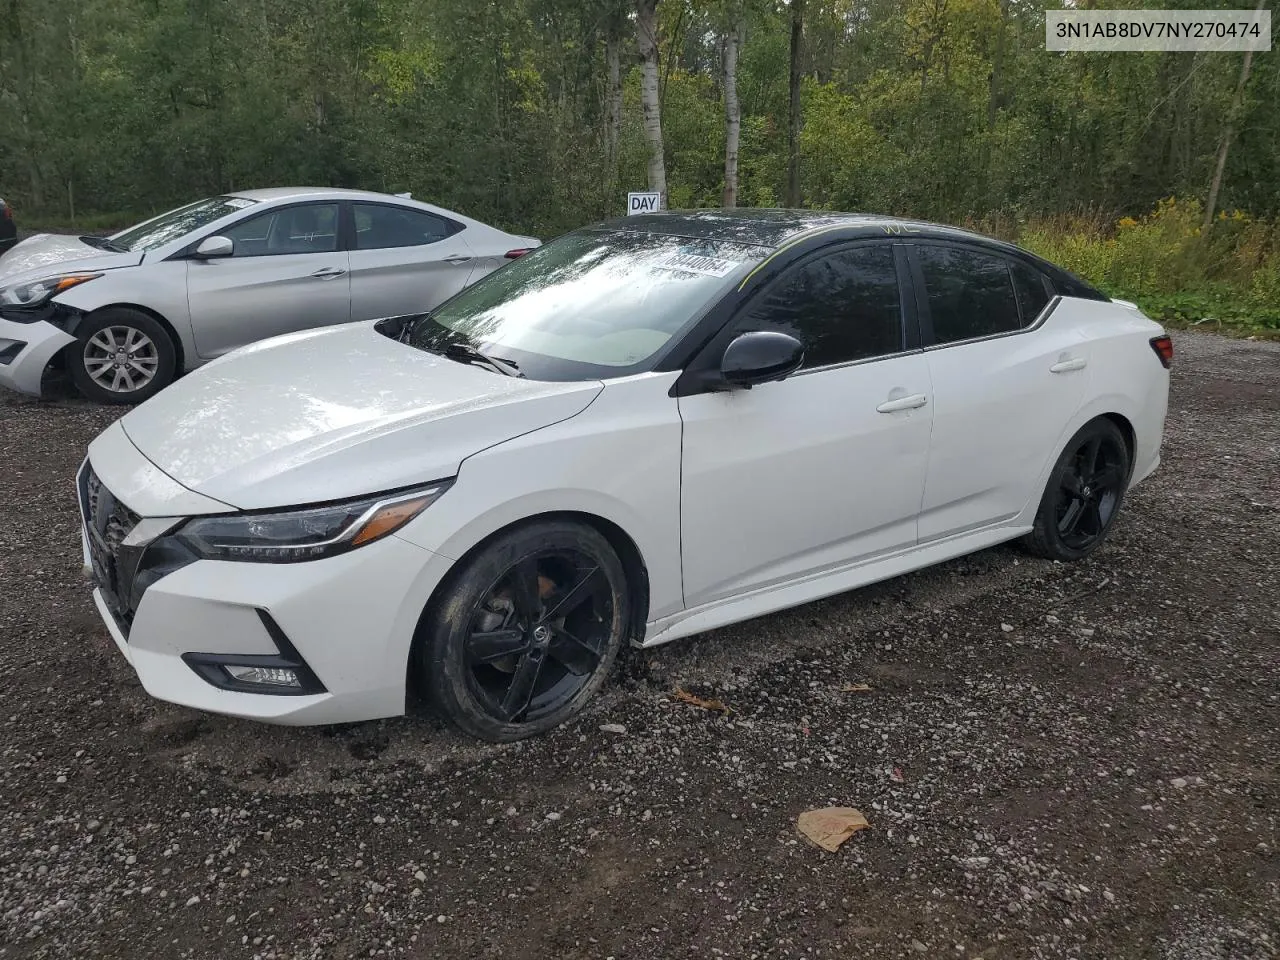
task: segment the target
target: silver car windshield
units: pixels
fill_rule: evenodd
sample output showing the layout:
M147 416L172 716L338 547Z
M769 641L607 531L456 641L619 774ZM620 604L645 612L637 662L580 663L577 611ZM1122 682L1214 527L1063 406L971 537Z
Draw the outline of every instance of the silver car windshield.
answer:
M771 251L759 245L627 231L582 230L566 235L514 261L480 283L458 294L416 325L405 339L412 345L432 350L440 339L459 339L495 356L516 358L522 369L569 364L584 375L622 375L646 363L731 284L733 279ZM535 378L562 379L571 371L540 370L529 374Z
M256 202L247 198L222 196L205 199L176 209L153 219L116 234L109 238L113 247L127 251L144 252L178 239L212 222L237 211L247 208Z

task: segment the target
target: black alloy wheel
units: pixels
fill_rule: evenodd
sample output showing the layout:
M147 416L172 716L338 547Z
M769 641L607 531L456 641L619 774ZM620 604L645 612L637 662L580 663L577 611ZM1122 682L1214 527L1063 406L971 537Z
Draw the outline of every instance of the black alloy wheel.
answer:
M1028 546L1035 552L1050 559L1065 560L1081 559L1097 549L1105 539L1123 502L1131 469L1129 451L1119 428L1109 419L1098 419L1087 424L1069 442L1051 474L1032 532L1027 539Z
M424 617L422 639L424 679L436 705L463 730L488 740L510 741L541 732L575 715L603 683L628 629L630 607L624 568L606 539L593 528L573 522L537 523L501 536L466 563L444 588L447 596Z

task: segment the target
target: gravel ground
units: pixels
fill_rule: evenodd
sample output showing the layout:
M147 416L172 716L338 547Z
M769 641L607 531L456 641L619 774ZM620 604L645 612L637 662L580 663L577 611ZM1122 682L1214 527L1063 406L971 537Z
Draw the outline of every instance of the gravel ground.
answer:
M1084 565L1051 565L1002 547L858 592L631 656L597 705L577 722L536 741L505 747L477 745L421 717L332 729L277 729L197 714L148 699L100 626L82 580L71 478L86 444L114 415L71 399L42 404L0 396L0 957L484 957L591 958L756 957L1149 958L1223 960L1280 956L1280 559L1280 345L1180 334L1163 469L1133 493L1107 547ZM873 824L831 855L799 839L793 821L804 808L857 805ZM674 701L676 687L725 701L727 717Z

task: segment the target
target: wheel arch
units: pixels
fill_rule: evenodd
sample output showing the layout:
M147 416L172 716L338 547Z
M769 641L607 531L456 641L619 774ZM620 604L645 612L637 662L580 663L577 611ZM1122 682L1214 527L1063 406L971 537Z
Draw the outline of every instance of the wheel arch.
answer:
M1124 439L1131 473L1136 465L1136 431L1131 421L1125 415L1115 412L1108 412L1092 419L1107 419L1114 423L1119 429Z
M576 510L553 510L526 516L492 531L467 549L452 565L449 571L432 590L417 619L406 665L406 692L409 699L421 699L422 693L420 678L421 672L414 668L423 646L428 615L437 604L441 603L454 582L455 573L498 538L520 528L540 522L559 521L578 523L592 528L606 539L622 562L632 596L632 611L629 640L636 643L643 638L650 603L648 570L641 552L633 537L618 524L598 514Z

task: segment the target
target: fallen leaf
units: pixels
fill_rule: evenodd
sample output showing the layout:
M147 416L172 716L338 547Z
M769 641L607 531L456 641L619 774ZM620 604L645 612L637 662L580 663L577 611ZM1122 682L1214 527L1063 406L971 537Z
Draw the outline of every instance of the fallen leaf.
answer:
M901 784L905 779L904 775L900 767L895 766L890 773L890 779Z
M872 687L865 683L851 683L843 686L840 692L847 693L871 692Z
M855 833L871 826L863 815L858 809L843 807L829 807L802 812L797 819L797 827L800 833L818 846L830 852L834 852Z
M707 710L728 714L734 711L719 699L706 699L690 693L680 688L676 688L673 695L676 700Z

